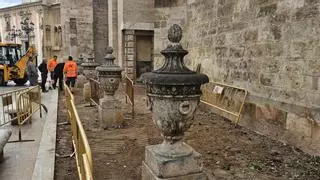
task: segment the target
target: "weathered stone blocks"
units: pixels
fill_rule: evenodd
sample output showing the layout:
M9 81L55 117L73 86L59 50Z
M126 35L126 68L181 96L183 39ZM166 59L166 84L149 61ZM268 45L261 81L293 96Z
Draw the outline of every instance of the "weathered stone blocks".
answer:
M286 129L289 131L293 133L299 135L297 136L302 136L307 138L311 138L312 132L312 125L311 121L306 118L300 117L297 116L297 115L290 113L289 112L287 116Z
M90 102L91 100L90 101L91 95L91 87L90 82L88 82L84 84L83 91L83 95L84 99L86 102Z
M99 110L98 108L100 123L100 129L114 128L118 128L123 126L124 121L124 117L122 111L122 106L121 101L117 99L113 96L105 96L105 97L99 100Z
M202 165L201 156L198 152L193 151L191 155L180 157L164 157L159 155L158 151L160 145L156 145L152 146L147 146L145 153L145 160L142 165L142 180L196 180L194 179L201 180L207 180L207 176L202 172Z
M76 86L79 88L83 88L85 83L87 83L88 82L86 77L84 75L80 74L79 76L78 74Z

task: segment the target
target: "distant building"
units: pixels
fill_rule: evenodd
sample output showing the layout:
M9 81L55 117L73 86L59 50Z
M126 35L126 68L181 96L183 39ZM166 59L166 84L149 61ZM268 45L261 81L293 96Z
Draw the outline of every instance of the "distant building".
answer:
M38 53L39 59L42 59L43 55L42 49L43 45L43 38L42 23L44 12L43 6L41 1L37 1L39 2L34 2L24 3L20 5L0 9L0 32L1 42L14 42L22 44L25 49L27 41L27 37L24 32L20 37L12 38L10 35L12 29L21 29L21 22L27 18L34 23L34 31L30 35L30 45L34 45L38 49Z
M93 36L93 15L92 2L88 1L64 0L24 0L22 4L10 7L0 9L0 38L2 42L14 42L21 43L25 47L28 39L24 33L21 37L11 38L10 33L13 28L21 29L21 25L20 22L27 18L34 23L34 30L30 37L30 45L34 45L38 51L38 56L41 61L42 57L47 58L57 54L60 60L64 60L70 55L76 58L81 54L85 56L90 53L94 53Z

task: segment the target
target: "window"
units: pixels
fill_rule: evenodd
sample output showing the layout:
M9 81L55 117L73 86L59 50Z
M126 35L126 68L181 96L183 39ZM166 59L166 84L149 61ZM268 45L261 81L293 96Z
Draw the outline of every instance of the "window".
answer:
M21 49L18 47L0 47L0 63L6 64L11 66L15 64L21 57Z
M10 15L5 15L4 18L5 16L6 28L5 27L6 31L10 31L11 29L11 24L10 19L11 21Z
M77 32L77 25L76 18L70 18L70 33L72 34L76 34Z

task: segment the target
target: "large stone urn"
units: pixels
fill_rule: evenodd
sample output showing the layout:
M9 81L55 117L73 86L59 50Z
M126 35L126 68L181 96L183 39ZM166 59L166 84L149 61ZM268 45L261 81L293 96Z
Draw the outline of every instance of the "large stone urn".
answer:
M99 118L101 123L99 127L105 129L112 127L118 127L122 125L124 119L122 114L121 105L121 101L117 99L114 95L119 86L122 76L121 77L122 68L114 64L115 57L113 55L113 50L110 46L107 49L107 54L104 59L105 59L105 64L96 68L97 73L98 71L98 76L100 84L100 88L104 90L104 95L102 99L99 100Z
M164 139L162 144L146 147L146 154L142 169L142 180L168 179L172 180L181 179L186 179L190 180L197 179L206 179L206 175L202 171L200 156L192 147L183 142L184 133L189 129L194 119L194 114L200 101L201 92L200 87L203 84L209 82L208 76L189 70L184 64L183 59L188 52L184 50L181 44L179 43L182 37L182 30L179 25L174 25L169 29L168 36L170 43L166 49L161 52L165 57L165 61L162 67L149 73L143 74L142 79L147 86L148 107L153 113L152 119L156 126L160 131Z
M95 70L100 64L94 61L94 58L92 54L88 54L90 55L88 56L86 62L82 63L81 65L83 73L87 78L93 78L93 79L97 78L97 75Z

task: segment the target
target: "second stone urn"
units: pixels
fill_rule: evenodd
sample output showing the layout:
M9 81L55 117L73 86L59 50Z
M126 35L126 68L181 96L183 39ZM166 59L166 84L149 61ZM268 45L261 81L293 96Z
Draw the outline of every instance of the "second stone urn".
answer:
M173 25L168 32L168 38L170 42L166 49L161 52L165 56L165 61L162 67L152 72L142 75L143 82L147 85L148 107L152 112L152 119L156 126L160 131L164 139L162 144L146 147L146 154L142 169L142 180L168 179L172 180L179 179L186 179L190 180L197 179L206 179L206 175L202 171L200 156L192 147L183 142L184 134L192 124L194 119L194 114L200 101L201 92L200 88L202 84L209 82L208 76L190 70L184 65L183 58L189 53L181 47L180 41L182 37L182 31L181 27L177 25Z
M100 105L99 106L99 118L101 123L100 128L104 129L112 127L120 127L123 123L123 117L121 109L121 101L117 99L114 95L119 86L121 79L121 73L124 69L114 64L115 57L112 55L113 51L112 47L107 47L107 54L104 59L105 59L105 64L96 68L97 73L98 71L98 76L100 84L100 88L104 90L104 97L99 100Z
M107 54L104 59L105 59L105 64L96 68L97 73L98 71L98 76L100 83L101 86L104 90L105 95L108 95L113 96L118 88L121 80L121 74L123 70L124 69L114 64L115 57L113 55L113 49L112 47L108 47L107 50Z
M99 66L100 64L94 61L94 58L92 54L89 54L89 55L86 62L81 63L82 71L84 75L88 78L92 78L95 79L97 77L96 74L95 68Z

